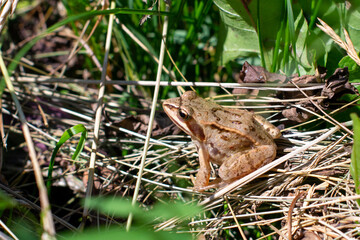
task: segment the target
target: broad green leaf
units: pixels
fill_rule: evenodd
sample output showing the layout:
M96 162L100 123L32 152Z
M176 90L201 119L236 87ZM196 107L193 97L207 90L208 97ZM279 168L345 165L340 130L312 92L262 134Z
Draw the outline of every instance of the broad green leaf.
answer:
M356 64L354 60L352 60L349 56L345 56L345 57L341 59L338 65L341 68L348 67L349 73L349 81L352 82L360 82L360 66Z
M114 215L120 217L126 217L131 213L133 213L134 217L135 218L139 216L143 216L144 215L144 211L140 208L137 206L132 206L132 204L130 200L122 198L115 197L99 198L101 197L97 198L92 198L85 202L85 207L87 207L98 210L101 212L108 214Z
M307 45L309 32L308 29L308 25L306 19L304 18L303 11L300 11L295 21L295 26L296 42L295 40L296 52L297 56L296 57L296 61L293 61L293 64L297 65L299 68L300 75L311 74L313 74L315 71L313 64L314 59L313 58L313 52L309 50Z
M351 40L356 50L359 51L360 49L360 10L359 8L355 9L351 8L349 11L348 17L348 23L346 27L347 30L349 34Z
M72 159L76 161L78 158L85 144L85 141L87 137L87 131L84 125L83 124L79 124L66 130L63 134L60 139L57 143L55 148L54 149L50 160L48 172L48 179L47 186L49 194L50 194L51 183L52 179L52 173L56 155L60 149L63 144L68 140L75 135L79 133L82 133L75 151L72 157Z
M132 206L131 201L127 199L115 197L111 198L93 198L86 202L86 206L95 209L99 210L101 212L113 215L120 217L127 217L131 212L133 215L135 220L139 219L143 222L151 223L155 219L161 218L164 219L170 219L175 217L180 218L186 218L194 216L201 212L201 206L179 203L159 203L155 204L153 208L145 210L137 206Z
M174 217L183 218L193 217L201 212L201 207L197 205L186 204L180 203L159 203L154 206L154 208L148 213L153 217L161 217L166 219L170 219Z
M168 240L172 239L177 240L177 239L182 240L189 240L193 239L190 234L182 233L181 234L177 233L161 231L156 232L152 229L138 228L134 228L127 233L125 229L112 227L113 228L107 228L86 230L82 233L75 235L71 234L63 235L64 239L79 240L88 240L109 239L107 240L114 239L126 239L133 240L131 239L152 240Z
M287 19L289 34L289 41L291 44L293 52L293 54L295 57L293 58L293 62L295 62L295 64L294 66L297 71L298 74L300 74L298 67L298 60L296 52L296 44L297 40L295 37L295 23L293 10L292 5L292 1L288 0L286 0L286 5ZM286 64L288 65L287 69L290 69L291 66L290 61ZM290 74L293 72L291 71L287 72L284 73L288 74Z
M214 2L218 7L220 11L220 15L222 20L222 23L219 34L219 41L218 45L219 49L217 53L218 61L223 64L240 56L244 56L253 55L254 53L259 54L258 38L257 34L254 28L251 24L250 19L245 16L241 16L237 13L243 7L239 5L235 6L237 9L237 11L225 0L214 0Z
M238 57L244 57L255 56L260 53L258 34L256 31L257 21L260 22L259 28L260 28L261 39L265 50L264 56L266 64L270 66L269 60L272 55L272 45L275 41L277 32L280 28L281 10L283 5L283 1L267 1L263 0L255 1L251 1L248 6L249 12L245 9L241 1L231 0L214 0L214 2L219 8L223 26L219 34L218 51L217 56L219 63L223 64Z
M341 32L340 28L342 21L354 37L356 43L360 38L360 15L354 3L348 12L344 4L333 1L321 1L311 0L291 1L287 0L281 1L267 1L263 0L251 1L245 9L243 1L229 0L213 0L218 7L223 21L223 29L219 34L219 38L217 51L218 62L222 64L237 58L242 62L246 58L252 57L254 59L261 57L263 64L274 72L281 70L287 74L292 74L296 72L301 75L306 74L314 74L314 70L317 65L329 67L329 71L334 71L343 52L333 44L333 40L314 25L318 16L326 22L337 32ZM354 45L359 50L358 44ZM258 32L254 31L257 27ZM309 21L311 26L308 25Z
M360 143L360 120L358 116L354 113L350 115L353 122L354 140L351 158L350 171L351 175L354 180L355 186L355 190L357 194L360 194ZM358 204L360 204L360 199L357 199Z

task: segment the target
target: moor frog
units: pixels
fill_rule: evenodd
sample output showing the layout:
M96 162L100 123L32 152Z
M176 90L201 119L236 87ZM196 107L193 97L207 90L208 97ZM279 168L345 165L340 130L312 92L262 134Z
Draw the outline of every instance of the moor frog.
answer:
M241 178L273 160L276 156L276 145L273 139L281 136L280 131L265 119L246 110L232 109L226 108L197 96L195 92L189 91L184 93L181 97L169 99L163 102L163 108L172 121L191 137L197 148L199 156L200 169L197 174L194 189L198 191L202 191L211 188L225 185L237 179ZM212 182L209 181L211 171L210 162L217 164L219 167L218 174L220 178Z

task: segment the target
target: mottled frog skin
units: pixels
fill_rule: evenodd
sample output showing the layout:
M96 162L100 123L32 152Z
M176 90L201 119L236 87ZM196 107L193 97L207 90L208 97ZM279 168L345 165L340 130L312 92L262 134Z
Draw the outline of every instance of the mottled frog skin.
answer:
M281 136L280 132L277 128L262 117L254 114L246 110L230 109L225 108L213 102L209 101L197 96L195 92L189 91L184 93L181 97L169 99L163 102L163 108L172 121L191 137L198 150L200 167L196 177L194 189L198 191L203 191L208 189L225 185L245 176L273 160L276 156L276 145L273 139L277 138ZM213 182L209 182L211 171L210 162L217 164L219 168L218 172L219 178Z

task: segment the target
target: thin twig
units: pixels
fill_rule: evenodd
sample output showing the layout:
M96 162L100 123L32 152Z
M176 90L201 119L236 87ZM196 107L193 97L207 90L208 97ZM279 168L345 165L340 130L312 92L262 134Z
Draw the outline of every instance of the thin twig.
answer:
M91 196L93 186L96 155L99 137L99 132L101 120L103 100L105 92L106 71L108 62L108 57L110 49L111 40L113 23L114 19L114 14L109 14L109 23L107 32L107 36L105 46L105 51L103 64L102 69L101 81L98 98L97 106L95 114L94 133L91 150L90 160L89 164L88 179L87 186L86 197L85 201L88 201ZM85 205L83 212L83 218L82 227L84 227L88 214L89 208ZM110 9L115 9L115 1L112 1L111 4Z

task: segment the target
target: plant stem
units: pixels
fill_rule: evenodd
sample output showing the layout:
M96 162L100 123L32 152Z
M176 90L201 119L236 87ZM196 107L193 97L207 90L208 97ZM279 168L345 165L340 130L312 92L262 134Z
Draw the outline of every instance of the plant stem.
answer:
M94 137L92 143L90 159L89 166L88 178L86 195L85 202L85 206L83 212L83 220L81 226L82 229L84 227L89 210L86 203L90 199L92 192L94 176L94 171L96 158L97 148L99 136L99 132L101 120L103 100L105 92L106 71L108 62L108 57L110 49L112 30L114 19L114 14L109 15L109 23L107 32L107 36L105 46L105 52L103 64L102 69L101 81L98 98L97 106L95 114L94 133ZM115 8L115 1L111 1L110 9Z
M159 62L157 72L155 89L154 90L153 99L150 116L148 129L147 130L147 134L144 145L144 148L141 160L137 179L134 193L132 201L132 205L136 204L140 187L142 174L144 169L146 157L149 146L153 125L157 102L159 89L160 89L160 82L165 52L165 48L166 40L168 25L168 18L166 15L164 18L164 22L162 36L162 40L160 50ZM130 213L127 221L126 230L129 231L131 227L133 216L132 212ZM170 5L166 4L166 11L169 11L169 6Z
M11 81L6 67L1 54L0 55L0 67L2 72L8 89L15 104L18 111L18 115L20 120L22 129L26 143L28 148L30 160L31 160L34 172L37 187L39 191L39 195L41 207L41 215L43 226L43 230L42 239L55 239L55 229L47 192L41 172L40 166L38 161L36 157L36 153L24 113L15 93L15 91Z

